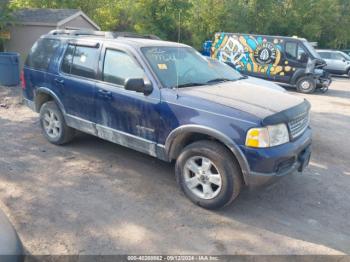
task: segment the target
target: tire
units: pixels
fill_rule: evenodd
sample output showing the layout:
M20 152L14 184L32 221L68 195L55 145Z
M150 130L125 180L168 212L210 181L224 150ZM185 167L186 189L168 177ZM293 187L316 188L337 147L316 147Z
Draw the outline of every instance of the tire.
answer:
M305 76L300 78L299 78L296 84L297 90L298 92L305 93L309 94L314 92L316 88L316 83L312 76Z
M40 111L40 122L43 133L47 140L52 143L57 145L61 145L70 142L74 137L74 130L66 125L62 112L54 101L48 101L41 106Z
M234 158L231 152L222 145L216 142L203 140L203 141L194 142L183 149L176 161L175 169L176 179L180 187L186 196L194 203L206 209L216 209L228 205L239 195L242 183L242 177L241 170L238 163ZM206 194L209 187L213 193L212 195ZM206 169L209 165L208 159L211 163L210 168ZM191 171L197 169L197 173ZM219 182L219 176L222 181ZM211 183L212 180L216 183ZM202 170L201 172L198 167Z
M350 77L350 68L347 73L348 77L349 79Z

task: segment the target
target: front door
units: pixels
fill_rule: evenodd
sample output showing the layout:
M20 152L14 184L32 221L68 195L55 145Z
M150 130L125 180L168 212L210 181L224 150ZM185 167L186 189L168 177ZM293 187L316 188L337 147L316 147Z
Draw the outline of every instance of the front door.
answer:
M276 75L276 81L280 81L283 82L290 83L291 80L295 72L302 70L304 74L308 59L308 54L307 52L303 46L299 41L293 41L289 40L285 42L284 62L283 68L284 66L283 74Z
M97 129L101 137L117 143L155 156L159 121L159 116L158 109L160 101L160 93L158 88L154 87L152 93L148 95L124 89L125 80L132 78L143 78L145 82L150 81L139 61L136 60L134 55L122 49L105 48L101 62L100 69L101 73L100 80L97 84L96 108L97 124Z
M342 74L346 73L346 71L348 64L344 56L340 53L336 52L332 52L331 54L332 66L332 71L333 69L335 73Z

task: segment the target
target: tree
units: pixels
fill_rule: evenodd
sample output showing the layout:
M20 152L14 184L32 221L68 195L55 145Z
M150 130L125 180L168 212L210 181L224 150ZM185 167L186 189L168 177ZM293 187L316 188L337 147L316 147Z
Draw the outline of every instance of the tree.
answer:
M3 44L5 40L2 38L1 34L5 32L12 21L11 13L11 9L10 9L7 1L4 1L0 2L0 51L3 51Z
M136 32L143 33L154 34L160 36L161 38L176 41L178 40L178 36L179 22L179 15L181 12L181 19L185 19L188 15L188 11L191 5L187 0L136 0L134 2L132 16L134 23L133 27ZM184 34L187 32L183 32Z
M340 48L350 47L350 0L344 0L11 0L11 6L15 8L32 7L61 8L79 8L89 16L105 30L132 31L142 33L155 34L166 40L178 41L179 28L181 28L181 37L180 41L193 45L197 48L201 47L203 41L213 37L215 32L219 31L249 33L305 37L309 40L319 42L319 47ZM178 20L181 13L181 21Z

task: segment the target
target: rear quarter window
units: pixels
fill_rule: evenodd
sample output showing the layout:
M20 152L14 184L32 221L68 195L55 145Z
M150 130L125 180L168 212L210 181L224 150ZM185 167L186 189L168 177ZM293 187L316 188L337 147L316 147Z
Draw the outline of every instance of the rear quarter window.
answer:
M59 40L51 39L39 39L33 46L26 60L25 65L31 68L41 70L47 70L53 57L60 45L60 41Z

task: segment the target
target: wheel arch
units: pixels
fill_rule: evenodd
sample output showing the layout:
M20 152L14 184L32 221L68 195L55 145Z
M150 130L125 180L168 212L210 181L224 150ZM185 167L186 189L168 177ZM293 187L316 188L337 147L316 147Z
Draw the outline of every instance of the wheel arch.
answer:
M40 109L43 104L48 101L55 101L59 108L65 117L65 110L62 103L55 93L51 90L47 88L43 87L40 87L36 89L35 96L35 108L36 112L40 112Z
M298 81L301 77L304 77L309 75L311 74L306 74L305 72L305 68L297 68L292 77L290 82L292 85L296 85Z
M235 142L226 135L221 132L211 128L199 125L185 125L177 128L170 133L166 140L165 147L165 151L169 160L171 161L177 158L183 148L189 144L193 142L206 139L211 140L217 141L222 144L231 152L233 156L237 161L241 169L243 177L242 178L245 184L248 184L248 177L250 172L248 163L243 153Z

